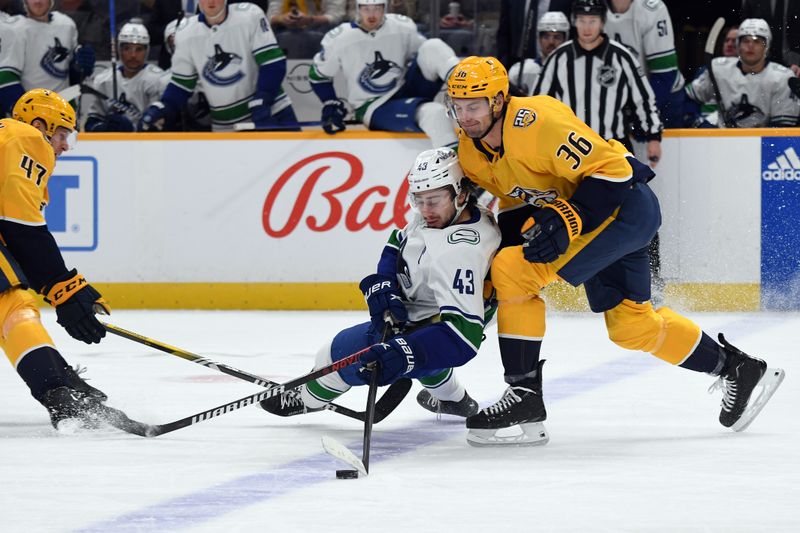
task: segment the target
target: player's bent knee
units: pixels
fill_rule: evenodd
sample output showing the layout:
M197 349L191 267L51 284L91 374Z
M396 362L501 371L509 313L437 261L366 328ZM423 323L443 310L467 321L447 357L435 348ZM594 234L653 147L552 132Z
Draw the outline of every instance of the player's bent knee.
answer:
M653 310L652 306L649 302L639 303L624 299L619 305L605 312L606 326L610 340L624 349L652 352L662 341L661 337L662 333L663 318Z
M12 330L19 325L24 323L31 322L40 323L40 314L35 299L25 290L19 288L15 288L4 292L0 297L0 316L2 319L2 334L3 338L7 338Z
M431 38L422 43L417 53L417 64L424 77L429 81L446 80L450 71L458 64L459 60L451 47L439 38Z

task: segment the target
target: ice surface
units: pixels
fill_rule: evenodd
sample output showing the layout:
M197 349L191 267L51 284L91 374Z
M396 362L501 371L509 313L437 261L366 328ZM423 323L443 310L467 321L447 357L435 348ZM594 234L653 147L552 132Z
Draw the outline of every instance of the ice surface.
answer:
M283 420L251 406L151 440L116 432L57 432L10 367L0 374L0 532L75 531L144 531L252 532L295 526L298 531L533 531L794 532L800 529L800 422L799 313L692 314L711 335L721 330L732 343L788 373L782 386L747 432L736 434L717 424L720 396L705 393L714 378L670 366L648 355L620 350L607 340L602 317L589 314L550 314L545 347L544 390L551 441L545 447L478 449L466 445L463 421L447 417L441 420L415 404L418 383L398 410L374 429L369 478L335 480L335 469L346 468L321 450L321 435L337 437L360 456L362 424L327 411ZM122 310L109 317L114 324L279 382L307 372L320 345L341 328L366 319L362 312L160 312ZM68 361L87 366L91 383L109 394L109 404L144 422L166 423L259 391L256 386L115 336L90 347L68 338L49 312L43 320ZM479 356L457 372L471 394L484 406L495 401L505 388L493 327ZM363 410L366 386L343 396L341 403Z

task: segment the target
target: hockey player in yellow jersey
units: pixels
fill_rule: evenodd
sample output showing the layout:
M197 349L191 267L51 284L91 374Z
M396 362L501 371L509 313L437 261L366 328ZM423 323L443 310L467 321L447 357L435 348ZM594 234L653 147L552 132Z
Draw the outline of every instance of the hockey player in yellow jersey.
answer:
M720 333L720 345L690 320L666 307L654 309L651 304L648 244L661 223L660 204L647 184L655 175L651 169L634 158L619 142L602 140L565 105L549 96L508 97L508 75L497 58L472 56L462 60L448 77L448 111L459 123L459 159L467 177L499 198L502 248L492 263L491 278L498 295L498 333L505 380L509 386L500 401L467 419L468 441L475 446L545 444L549 438L542 423L547 416L542 396L542 362L538 359L545 330L545 303L540 296L541 288L560 279L574 286L584 285L591 311L604 314L609 338L620 347L648 352L669 363L720 377L716 384L724 392L719 422L739 432L749 425L780 384L784 372L731 346ZM502 437L497 430L519 425L523 431Z
M58 322L73 337L88 343L98 343L106 332L95 316L96 311L109 314L109 307L98 292L75 270L68 270L55 241L45 222L43 211L48 202L47 184L57 157L67 150L75 133L75 111L57 92L35 88L26 93L15 103L12 119L0 119L0 328L0 346L35 398L47 408L54 428L64 419L77 419L83 427L95 427L102 421L120 427L128 420L123 413L102 404L107 398L103 392L88 385L57 351L52 340L40 321L40 314L35 300L25 289L30 288L42 294L47 302L55 308Z

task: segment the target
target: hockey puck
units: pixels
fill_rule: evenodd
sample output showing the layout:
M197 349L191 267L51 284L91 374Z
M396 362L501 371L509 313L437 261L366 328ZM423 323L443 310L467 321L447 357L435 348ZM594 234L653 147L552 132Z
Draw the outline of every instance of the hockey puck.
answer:
M357 470L336 470L336 479L358 479L359 475Z

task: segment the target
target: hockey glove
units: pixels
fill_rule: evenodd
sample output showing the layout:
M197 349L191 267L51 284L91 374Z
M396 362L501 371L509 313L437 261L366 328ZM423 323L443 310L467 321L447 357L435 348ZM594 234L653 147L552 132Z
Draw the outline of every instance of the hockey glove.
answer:
M88 77L93 73L95 65L96 57L95 51L91 45L81 45L75 50L73 58L73 65L75 69L81 77Z
M149 106L143 114L139 124L139 131L150 131L155 130L160 131L164 129L166 114L166 109L163 103L159 101Z
M330 135L345 130L345 118L348 113L347 103L340 99L335 100L330 100L324 103L321 119L323 130Z
M555 201L536 211L534 216L527 219L521 230L522 236L526 242L523 245L523 254L525 259L533 263L549 263L554 261L566 251L571 241L580 235L582 231L582 219L576 207L568 201L557 198Z
M248 104L251 114L252 120L256 128L265 128L272 124L270 120L272 115L270 102L265 93L261 92L256 92Z
M371 274L363 279L359 286L364 296L370 312L370 319L376 332L383 331L387 316L394 327L401 330L408 320L408 314L402 298L400 290L395 280L380 274Z
M58 323L65 328L69 335L88 344L99 343L106 333L105 329L95 316L95 313L110 314L110 308L99 292L86 282L85 278L74 269L45 286L42 291L45 301L55 307Z
M424 358L420 350L415 349L407 339L401 336L392 339L387 342L373 345L360 359L361 367L356 375L366 384L370 383L373 367L371 363L379 361L381 366L380 370L381 374L378 381L379 386L389 385L425 363Z
M130 119L123 114L115 113L111 113L106 117L105 124L105 131L112 132L134 132L134 126Z

